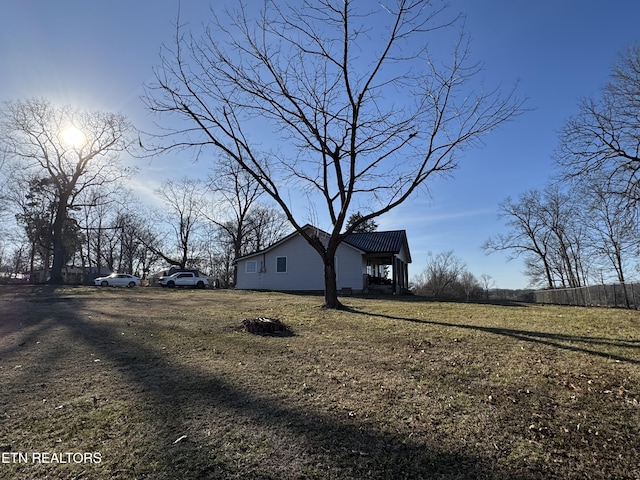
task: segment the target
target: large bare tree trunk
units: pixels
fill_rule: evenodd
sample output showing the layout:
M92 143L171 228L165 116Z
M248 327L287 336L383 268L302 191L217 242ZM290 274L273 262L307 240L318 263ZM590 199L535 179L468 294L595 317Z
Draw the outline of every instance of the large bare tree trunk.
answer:
M335 256L325 256L324 261L324 281L325 285L324 296L324 307L331 309L339 309L344 307L338 298L335 263Z
M53 262L48 283L55 285L62 285L64 282L64 278L62 272L66 262L66 255L64 241L64 228L66 219L67 207L67 198L63 197L59 201L52 230Z

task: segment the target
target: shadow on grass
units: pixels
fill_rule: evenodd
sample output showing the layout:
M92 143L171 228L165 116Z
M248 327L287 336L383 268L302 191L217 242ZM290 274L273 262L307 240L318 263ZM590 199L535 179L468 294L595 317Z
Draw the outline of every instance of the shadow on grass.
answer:
M109 330L94 325L72 316L66 316L61 320L73 333L76 339L102 348L129 378L143 389L162 420L160 424L163 430L158 437L158 456L153 460L161 462L162 473L172 478L230 478L244 473L249 478L282 478L283 472L273 468L262 471L254 465L244 472L228 461L221 461L209 452L203 451L196 443L186 442L175 448L173 442L185 429L176 413L181 411L183 405L200 405L230 412L241 425L246 422L292 434L292 440L303 438L310 451L305 453L325 464L318 473L325 469L326 476L331 478L340 477L341 472L348 478L428 478L432 476L452 476L469 475L473 478L493 478L496 472L477 458L418 445L393 435L362 429L355 423L343 423L329 417L289 407L273 398L265 398L233 385L232 381L173 364L157 365L131 362L129 355L120 356L112 349L113 342L122 343L122 339ZM159 352L132 342L124 342L125 351L135 351L136 358L153 358ZM296 479L301 472L292 474ZM206 420L215 423L215 418ZM173 451L178 453L165 455Z
M433 297L411 294L394 295L386 294L364 294L360 295L353 295L354 297L366 299L376 299L387 300L405 303L445 303L466 304L493 305L507 307L529 307L531 303L520 301L505 299L468 299L470 300L442 297Z
M317 478L423 479L436 478L526 478L497 465L492 459L475 456L461 445L454 453L435 445L426 445L395 434L380 432L353 419L341 420L332 415L292 407L276 398L259 395L247 389L234 385L233 380L201 371L196 367L161 360L167 358L161 350L121 336L116 330L84 319L80 314L84 300L73 303L60 303L54 318L32 335L46 335L48 327L61 326L67 328L69 341L88 346L122 374L145 401L145 411L153 412L153 418L144 424L154 439L154 452L135 452L137 459L120 463L118 458L103 458L102 468L110 469L110 478L194 478L205 479L250 478L254 479ZM255 445L242 447L240 440L235 457L221 455L207 444L203 445L189 439L176 444L175 440L186 432L194 433L189 426L198 421L215 424L218 417L230 415L238 424L247 424L280 432L292 442L291 449L298 453L278 452L263 469L250 458L243 458ZM56 359L47 358L48 375L61 374ZM296 463L295 471L287 471L287 462ZM211 418L202 418L210 409L215 413ZM122 452L122 456L132 457L134 452ZM202 406L202 414L193 406Z
M368 300L386 300L407 303L449 303L468 304L491 305L511 307L528 307L532 304L529 302L504 299L472 299L468 300L442 297L443 298L425 296L413 294L400 294L400 295L381 293L372 293L366 294L362 293L346 294L341 294L339 291L338 295L341 300L352 298L356 298ZM323 294L318 292L296 291L278 291L278 295L286 295L302 297L314 296L323 299ZM258 290L256 291L270 292L266 290ZM343 309L348 310L349 306Z
M349 307L348 311L355 314L385 318L391 320L472 330L512 338L523 341L547 345L560 349L583 353L599 357L640 365L640 360L612 353L579 346L574 343L580 343L590 345L599 345L617 348L640 350L640 340L610 339L612 338L578 335L572 335L531 331L496 327L489 327L431 320L427 320L376 313Z

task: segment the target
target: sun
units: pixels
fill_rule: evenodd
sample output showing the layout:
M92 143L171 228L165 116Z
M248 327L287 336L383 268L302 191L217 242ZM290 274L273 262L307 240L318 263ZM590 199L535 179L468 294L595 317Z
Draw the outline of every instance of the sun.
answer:
M84 133L76 127L72 126L65 129L61 132L61 137L65 144L74 148L81 148L86 142L86 137Z

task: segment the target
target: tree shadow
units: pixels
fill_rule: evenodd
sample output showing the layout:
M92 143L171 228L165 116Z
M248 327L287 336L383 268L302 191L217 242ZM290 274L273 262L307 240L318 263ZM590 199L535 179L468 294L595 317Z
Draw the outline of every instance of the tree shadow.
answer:
M459 298L441 297L433 297L415 294L412 293L395 295L395 294L370 293L368 294L355 294L346 296L341 298L346 298L350 297L368 300L386 300L404 303L443 303L466 304L491 305L510 307L520 307L525 308L530 306L532 302L504 299L484 299L472 298L468 300Z
M349 312L370 317L379 317L391 320L472 330L512 338L523 341L547 345L560 349L583 353L594 356L639 365L640 360L576 345L573 342L591 345L598 345L636 350L640 350L640 340L615 339L602 337L541 332L495 327L491 327L420 319L376 313L350 307Z
M69 340L89 347L133 384L143 397L147 408L154 413L155 419L148 434L155 436L155 451L142 454L139 462L145 462L150 470L134 471L118 465L118 458L104 458L102 468L110 468L112 478L259 478L369 478L373 479L486 478L533 478L519 475L487 458L465 451L462 445L454 452L439 446L416 442L397 434L379 431L354 419L341 420L332 415L290 406L276 397L262 395L234 384L233 380L175 362L159 361L164 357L160 347L154 348L132 338L125 338L113 328L87 320L81 315L84 299L71 303L59 303L56 316L33 331L28 341L35 341L38 335L46 337L48 329L61 326L67 329ZM308 477L300 472L286 475L287 453L282 454L283 467L278 471L256 467L248 472L229 460L223 460L196 441L175 442L185 431L195 436L189 429L193 422L193 409L183 417L184 405L203 405L203 412L213 411L213 417L201 421L216 422L216 415L231 415L240 423L249 423L276 430L304 444L303 453L325 463L320 470L313 464ZM60 361L49 354L42 359L47 369L37 381L45 381L45 376L59 374ZM3 359L15 352L10 349L1 352Z

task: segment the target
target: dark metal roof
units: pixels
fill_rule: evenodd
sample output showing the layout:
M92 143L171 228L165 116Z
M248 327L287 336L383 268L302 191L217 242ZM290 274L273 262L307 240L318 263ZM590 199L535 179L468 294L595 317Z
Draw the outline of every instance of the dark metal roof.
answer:
M397 230L395 231L383 231L363 233L353 233L347 236L343 242L348 244L366 253L373 254L397 254L401 251L403 244L406 246L407 260L410 264L411 259L405 230ZM252 257L264 253L298 235L295 231L289 235L281 239L265 249L235 258L234 263L247 257ZM316 232L320 232L326 236L329 236L329 234L308 224L301 228L306 229L313 228Z
M344 242L349 244L367 253L399 253L403 245L407 245L408 252L408 244L405 230L397 230L395 231L386 231L362 233L352 233L345 238Z

